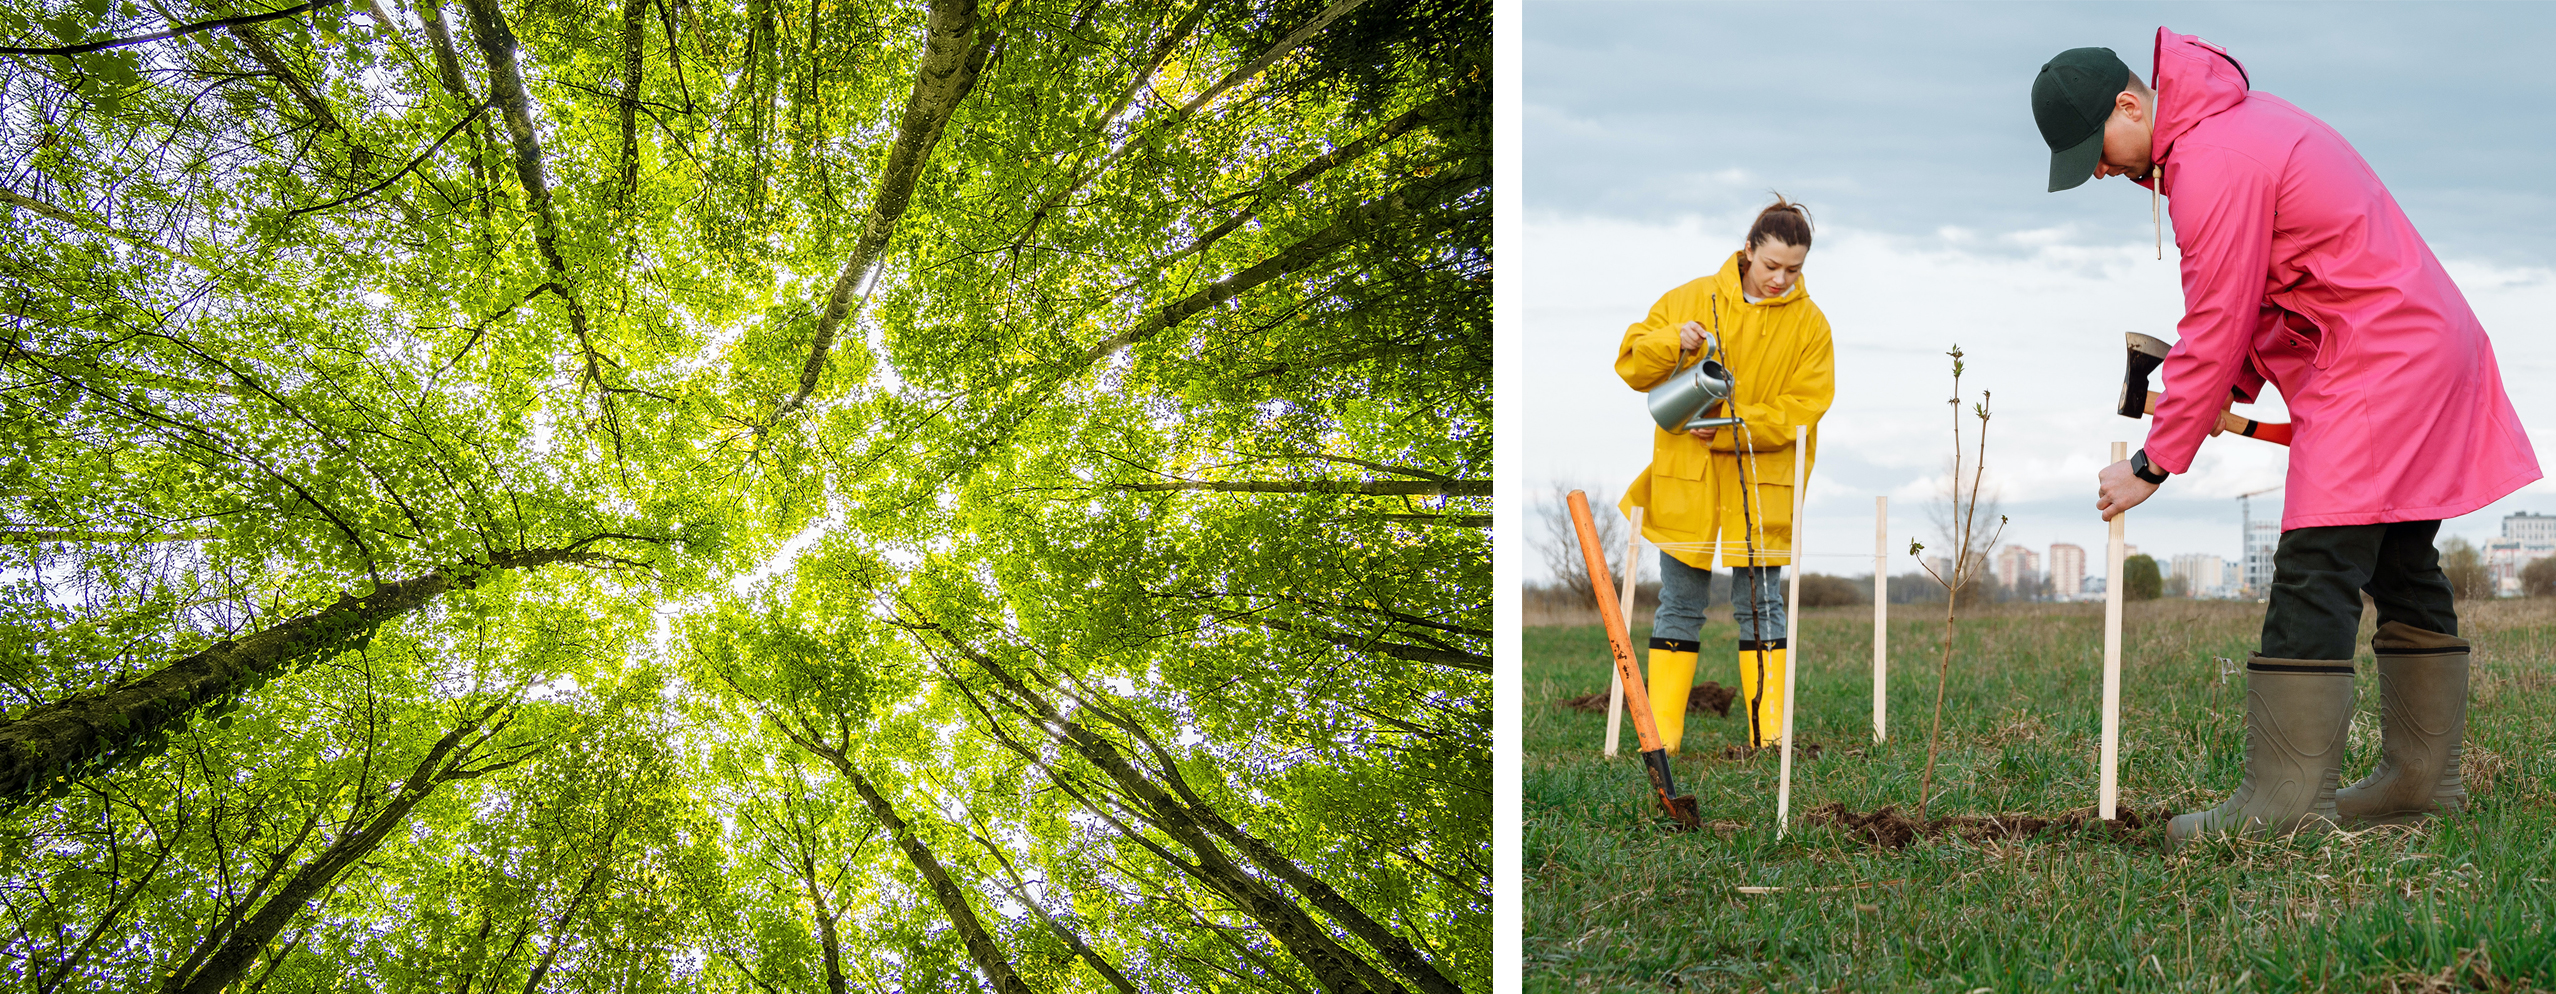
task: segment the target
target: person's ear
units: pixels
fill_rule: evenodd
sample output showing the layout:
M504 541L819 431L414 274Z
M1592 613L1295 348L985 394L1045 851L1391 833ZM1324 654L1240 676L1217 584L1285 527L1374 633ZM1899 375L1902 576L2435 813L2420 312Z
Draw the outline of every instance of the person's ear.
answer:
M2138 97L2127 89L2116 95L2116 112L2127 116L2132 123L2144 123L2144 110Z

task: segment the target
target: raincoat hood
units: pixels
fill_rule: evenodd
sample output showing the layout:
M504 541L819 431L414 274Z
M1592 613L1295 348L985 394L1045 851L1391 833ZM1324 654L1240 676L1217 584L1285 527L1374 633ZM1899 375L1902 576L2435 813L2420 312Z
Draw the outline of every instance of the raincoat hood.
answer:
M2179 34L2160 26L2156 37L2152 86L2156 93L2157 118L2151 141L2151 161L2164 162L2170 155L2174 144L2203 120L2240 105L2249 97L2249 79L2241 64L2223 49L2196 36Z

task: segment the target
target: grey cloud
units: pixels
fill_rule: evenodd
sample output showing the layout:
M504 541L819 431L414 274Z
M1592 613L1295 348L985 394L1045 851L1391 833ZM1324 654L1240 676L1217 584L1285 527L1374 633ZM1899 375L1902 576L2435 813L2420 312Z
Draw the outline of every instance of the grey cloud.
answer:
M2103 245L2145 238L2146 194L2117 180L2055 195L2043 192L2047 155L2025 105L2031 71L2062 48L2104 44L2145 74L2157 19L2225 46L2247 64L2255 87L2314 112L2356 144L2442 255L2511 264L2556 266L2556 198L2541 192L2556 111L2544 98L2543 65L2556 37L2556 8L2498 4L2265 5L1597 3L1539 1L1524 7L1524 194L1530 210L1648 220L1679 214L1729 215L1759 206L1769 185L1810 203L1824 221L1897 235L1929 235L1947 224L1987 232L2074 226L2072 240Z

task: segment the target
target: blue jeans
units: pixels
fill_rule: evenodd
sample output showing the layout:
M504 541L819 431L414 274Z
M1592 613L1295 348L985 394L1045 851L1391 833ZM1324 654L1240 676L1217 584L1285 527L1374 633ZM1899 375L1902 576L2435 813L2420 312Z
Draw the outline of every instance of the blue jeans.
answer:
M1711 572L1688 565L1664 551L1660 557L1662 582L1659 605L1653 619L1652 638L1698 643L1709 600ZM1781 584L1781 567L1733 567L1733 616L1742 642L1762 642L1784 639L1787 619Z

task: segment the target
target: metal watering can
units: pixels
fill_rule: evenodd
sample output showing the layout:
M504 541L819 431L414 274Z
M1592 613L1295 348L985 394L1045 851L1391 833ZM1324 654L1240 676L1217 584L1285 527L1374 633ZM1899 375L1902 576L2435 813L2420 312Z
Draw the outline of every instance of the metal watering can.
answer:
M1721 352L1717 337L1707 333L1704 357L1700 362L1674 373L1647 393L1647 404L1652 417L1662 430L1674 433L1700 429L1739 425L1742 419L1728 416L1706 417L1732 396L1734 379L1720 360Z

